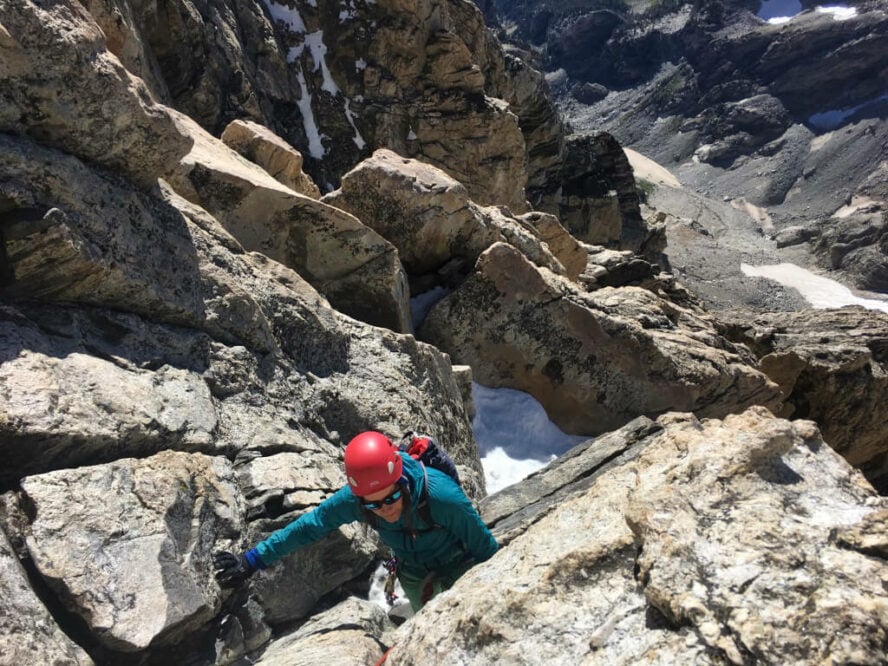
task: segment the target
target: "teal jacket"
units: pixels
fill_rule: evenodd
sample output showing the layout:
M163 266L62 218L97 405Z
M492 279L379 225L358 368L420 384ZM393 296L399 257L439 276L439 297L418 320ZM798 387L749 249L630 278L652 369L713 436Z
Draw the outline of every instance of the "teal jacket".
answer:
M423 577L432 572L444 573L463 564L469 557L479 562L489 559L497 550L498 545L460 486L444 473L432 468L426 468L405 453L400 453L411 501L409 512L404 512L394 524L379 520L375 528L381 539L398 559L402 571L415 577ZM355 521L366 522L359 501L346 485L321 503L317 508L270 535L246 555L252 562L258 554L262 565L268 566L302 546L315 542L339 526ZM427 479L428 483L429 506L435 526L428 525L418 513L416 507ZM408 530L408 517L414 531Z

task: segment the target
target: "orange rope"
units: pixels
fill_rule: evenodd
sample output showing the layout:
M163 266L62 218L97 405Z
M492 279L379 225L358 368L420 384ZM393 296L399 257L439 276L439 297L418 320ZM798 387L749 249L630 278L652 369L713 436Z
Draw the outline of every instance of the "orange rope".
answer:
M383 665L387 658L394 648L394 645L387 650L386 651L375 665L376 666L381 666Z

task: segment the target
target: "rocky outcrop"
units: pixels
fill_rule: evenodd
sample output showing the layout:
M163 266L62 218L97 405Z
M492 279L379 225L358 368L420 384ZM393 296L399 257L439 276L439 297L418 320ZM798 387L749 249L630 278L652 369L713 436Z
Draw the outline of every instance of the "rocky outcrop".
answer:
M189 118L179 115L177 119L182 132L194 138L194 147L168 175L170 183L178 192L216 217L246 249L256 251L297 271L328 298L339 310L364 321L402 332L411 332L406 279L394 247L354 217L287 188L258 166L243 159L223 143L208 134Z
M489 386L506 386L526 391L542 403L551 419L568 433L597 434L621 426L639 414L654 415L675 409L719 416L756 404L779 405L778 387L751 366L752 359L742 349L723 344L709 318L669 302L644 289L626 287L585 292L548 271L535 267L510 246L499 242L483 254L469 279L435 306L417 334L451 355L456 362L472 365L476 381Z
M830 218L812 229L810 239L815 253L830 270L838 270L847 275L861 288L888 294L888 211L874 202L870 211L863 210Z
M0 132L29 135L40 142L123 174L141 186L150 186L189 150L191 142L175 130L173 119L167 111L153 102L143 83L126 69L105 47L105 35L79 2L61 2L48 8L30 1L23 2L0 2Z
M825 440L854 466L860 468L874 486L884 492L888 489L888 437L884 425L887 419L883 397L888 389L888 315L858 307L846 307L841 309L775 313L723 312L719 316L728 337L749 347L758 356L758 368L779 385L785 397L782 413L785 417L810 419L819 423Z
M259 165L277 180L290 189L315 199L320 198L320 190L304 172L302 155L278 136L263 126L247 120L235 120L228 125L220 137L224 143L249 160Z
M559 177L551 181L548 190L540 194L533 203L536 208L556 215L574 236L584 242L629 250L641 254L647 252L655 259L666 244L648 238L650 233L641 216L636 185L631 166L621 147L612 136L603 131L570 137L565 145L565 157L560 167Z
M758 408L718 421L699 421L687 415L665 415L655 424L638 422L602 442L611 455L602 462L595 445L582 445L559 464L486 501L483 514L492 520L493 506L504 507L510 493L512 505L527 508L521 521L496 520L493 530L509 542L492 560L475 568L395 634L388 664L432 663L441 653L454 663L601 663L659 661L666 663L810 663L814 661L881 663L888 612L888 599L882 584L888 570L879 532L887 504L824 443L814 424L804 421L786 422Z
M431 273L453 261L470 267L484 250L496 242L508 242L517 247L534 262L558 273L565 273L565 267L533 226L506 209L479 206L469 198L469 193L463 185L439 169L418 161L401 157L391 151L379 150L343 177L342 188L324 197L323 201L353 214L395 246L407 271L415 276ZM548 220L546 231L577 276L579 244L554 220ZM539 219L539 215L528 213L526 219Z
M4 531L0 529L0 591L3 601L0 610L0 650L8 663L20 663L31 660L37 663L63 663L81 666L92 666L93 662L82 648L72 641L58 626L50 613L37 596L29 583L27 575L11 545Z
M87 3L94 18L110 38L108 46L130 70L144 77L156 97L186 113L213 134L220 134L230 121L246 117L273 130L306 158L306 168L326 193L338 186L341 177L370 152L381 147L435 165L465 185L472 199L482 205L505 205L518 214L526 209L526 197L538 207L558 214L562 184L572 191L564 203L582 227L597 227L596 216L611 209L614 188L623 208L635 189L609 186L601 193L600 180L609 167L592 164L585 148L573 149L542 74L528 64L528 54L512 48L504 49L484 26L481 13L470 3L426 0L408 5L384 2L355 5L344 11L324 1L294 8L285 4L199 0L191 3L172 2L159 9L151 5L120 3ZM638 210L628 210L622 222L632 229L622 248L638 250ZM621 243L621 234L612 230L590 240L599 244Z

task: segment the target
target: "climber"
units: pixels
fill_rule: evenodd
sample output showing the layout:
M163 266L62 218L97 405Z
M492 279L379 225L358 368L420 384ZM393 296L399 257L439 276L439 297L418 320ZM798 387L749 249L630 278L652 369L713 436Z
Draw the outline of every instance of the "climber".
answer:
M319 504L317 508L294 521L243 553L216 552L213 559L217 578L222 585L239 585L258 570L264 569L298 548L314 542L341 525L355 521L365 522L375 529L397 559L397 576L415 612L432 597L450 586L474 564L489 559L499 547L461 487L451 477L437 469L424 466L394 445L389 438L378 432L368 431L357 435L346 447L344 457L347 485ZM426 502L429 510L420 511L419 505Z

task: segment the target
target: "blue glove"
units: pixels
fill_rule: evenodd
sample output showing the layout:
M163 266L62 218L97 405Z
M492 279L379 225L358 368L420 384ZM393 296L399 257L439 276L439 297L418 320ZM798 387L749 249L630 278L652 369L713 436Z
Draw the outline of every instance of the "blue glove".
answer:
M218 582L225 587L235 587L246 581L259 569L265 568L254 548L244 554L238 555L225 551L216 552L213 556L213 565L216 570L215 575Z

